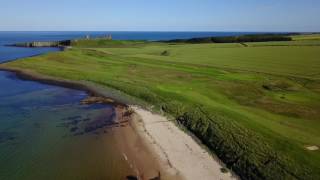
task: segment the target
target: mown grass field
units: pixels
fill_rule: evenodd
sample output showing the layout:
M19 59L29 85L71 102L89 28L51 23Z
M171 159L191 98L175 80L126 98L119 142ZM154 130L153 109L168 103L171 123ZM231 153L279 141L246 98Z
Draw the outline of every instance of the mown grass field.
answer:
M240 44L236 43L224 44L175 44L134 41L123 41L87 40L74 42L72 49L62 52L54 53L20 60L0 65L4 67L12 67L20 69L27 69L41 74L73 80L85 80L113 88L140 99L171 115L200 139L232 169L244 179L320 179L320 150L310 151L305 148L309 146L320 146L320 40L299 37L290 42L269 42Z

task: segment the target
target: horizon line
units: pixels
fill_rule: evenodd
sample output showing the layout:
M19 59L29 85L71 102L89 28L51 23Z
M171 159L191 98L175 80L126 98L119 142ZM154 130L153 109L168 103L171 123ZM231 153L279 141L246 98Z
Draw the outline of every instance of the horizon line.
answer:
M255 32L262 33L320 33L320 31L250 31L237 30L233 31L229 30L221 31L222 30L216 31L212 30L214 31L201 30L197 31L193 30L187 31L174 30L170 31L158 30L0 30L0 32L245 32L252 33L250 32L257 33Z

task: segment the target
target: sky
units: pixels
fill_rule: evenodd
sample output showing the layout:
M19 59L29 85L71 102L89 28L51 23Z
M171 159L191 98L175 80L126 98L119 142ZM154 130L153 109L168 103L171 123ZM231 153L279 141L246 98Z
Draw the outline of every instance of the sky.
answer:
M255 31L270 32L320 32L320 0L53 0L0 0L0 31L242 31L251 32Z

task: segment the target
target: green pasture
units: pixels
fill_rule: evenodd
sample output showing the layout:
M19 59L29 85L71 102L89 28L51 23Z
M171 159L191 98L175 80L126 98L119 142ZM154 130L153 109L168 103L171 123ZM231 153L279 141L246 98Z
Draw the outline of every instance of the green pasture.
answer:
M69 50L20 60L0 65L4 67L12 67L20 69L26 69L41 74L73 80L85 80L109 87L138 98L172 116L181 124L193 133L231 168L244 179L320 179L320 151L310 151L305 148L309 146L320 146L320 42L316 41L309 44L310 38L297 37L294 42L270 42L237 44L239 43L219 44L182 44L134 41L81 40L73 43L73 48Z

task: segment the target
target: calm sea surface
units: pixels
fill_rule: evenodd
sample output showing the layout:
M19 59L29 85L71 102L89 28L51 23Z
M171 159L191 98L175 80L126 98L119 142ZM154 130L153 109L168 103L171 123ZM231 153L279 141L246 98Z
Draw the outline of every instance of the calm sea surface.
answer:
M0 71L0 180L31 180L54 179L64 180L83 179L122 179L133 173L116 146L117 141L107 129L95 128L112 121L114 117L114 107L105 105L80 105L79 102L87 96L84 92L60 87L42 84L35 82L19 80L13 73ZM72 39L83 37L88 34L92 36L98 36L112 34L114 39L155 40L162 40L182 38L237 35L248 33L228 32L0 32L0 63L26 57L59 50L55 48L28 48L6 47L5 45L21 42L58 40Z

